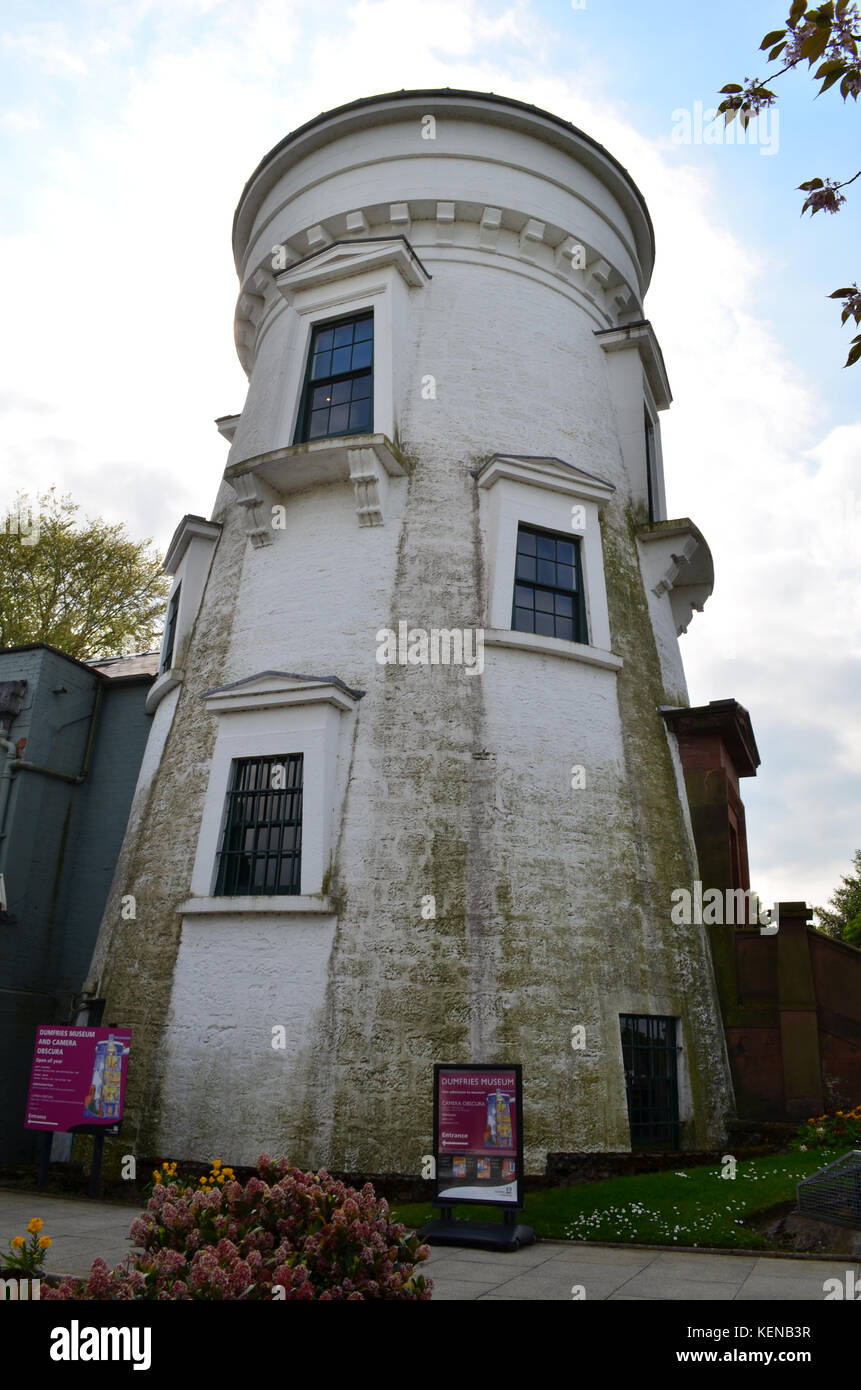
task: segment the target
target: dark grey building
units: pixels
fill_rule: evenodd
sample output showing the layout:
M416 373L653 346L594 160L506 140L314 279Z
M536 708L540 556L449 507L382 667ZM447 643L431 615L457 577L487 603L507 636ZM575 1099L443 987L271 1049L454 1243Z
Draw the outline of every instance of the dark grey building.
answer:
M0 953L0 1162L27 1161L35 1156L37 1137L22 1127L36 1025L74 1021L78 996L87 971L124 832L151 720L145 709L146 695L158 669L158 653L84 663L42 643L0 650Z

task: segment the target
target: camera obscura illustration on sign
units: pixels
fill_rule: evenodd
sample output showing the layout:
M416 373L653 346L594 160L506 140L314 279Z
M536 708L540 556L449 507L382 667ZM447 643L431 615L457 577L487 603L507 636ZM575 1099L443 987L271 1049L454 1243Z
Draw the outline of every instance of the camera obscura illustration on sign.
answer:
M522 1116L521 1067L513 1064L490 1066L436 1064L434 1078L434 1141L436 1164L436 1204L445 1205L457 1203L486 1203L518 1209L522 1206Z
M43 1025L37 1029L25 1123L25 1128L64 1131L93 1126L117 1126L122 1116L131 1034L128 1029Z

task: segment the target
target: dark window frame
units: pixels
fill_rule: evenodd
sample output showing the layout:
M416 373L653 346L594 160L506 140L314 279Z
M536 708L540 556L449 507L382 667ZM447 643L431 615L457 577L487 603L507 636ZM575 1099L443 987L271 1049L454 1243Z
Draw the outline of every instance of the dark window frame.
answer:
M233 759L216 862L215 897L301 895L301 875L304 767L304 753L286 753ZM271 787L271 769L277 765L285 767L285 787ZM276 848L272 848L273 834L276 838Z
M644 404L644 421L647 483L648 509L649 522L653 523L657 520L655 508L656 500L655 494L657 480L655 474L656 466L655 425L647 407Z
M515 568L511 623L512 631L530 632L540 636L552 636L559 640L569 641L582 645L588 645L589 638L586 614L581 543L581 538L575 535L550 531L527 522L518 522L515 557ZM539 538L572 545L574 554L573 567L575 583L573 588L528 579L518 576L518 557L522 554L529 559L520 548L521 535L536 537L536 576L539 558L537 554ZM536 633L534 623L532 628L518 626L518 607L526 611L523 605L517 605L518 587L531 589L533 593L533 614L539 610L534 607L534 594L538 592L554 595L553 633ZM557 595L572 599L572 611L570 617L573 635L569 637L557 635L555 630L558 622L567 620L568 616L555 612L555 599ZM554 565L561 563L554 557Z
M346 437L352 434L373 433L374 411L374 311L370 309L315 322L311 329L294 440L294 444L315 442L322 439ZM359 429L349 426L345 429L312 436L310 432L313 398L313 392L319 388L365 378L369 379L368 409L369 419L366 427ZM335 373L312 380L312 373L315 355L315 347L321 334L346 326L368 321L373 325L370 340L372 347L370 367Z
M170 599L165 624L165 632L164 653L160 668L162 672L169 670L173 658L181 588L181 582L176 588Z
M681 1050L678 1040L679 1019L672 1016L623 1014L619 1016L627 1103L632 1149L679 1150L680 1138L678 1058Z

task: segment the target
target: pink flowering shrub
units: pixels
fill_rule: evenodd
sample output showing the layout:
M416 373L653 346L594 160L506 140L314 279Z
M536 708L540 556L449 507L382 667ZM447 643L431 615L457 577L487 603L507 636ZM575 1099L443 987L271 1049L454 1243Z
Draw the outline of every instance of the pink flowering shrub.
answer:
M132 1224L130 1235L138 1249L113 1271L97 1259L87 1280L65 1278L57 1288L42 1287L41 1300L123 1300L262 1299L307 1300L430 1299L432 1284L416 1268L430 1253L402 1224L390 1221L387 1201L377 1198L370 1183L359 1191L334 1180L323 1170L316 1174L290 1167L284 1158L276 1163L264 1154L258 1159L258 1173L244 1187L235 1179L207 1192L171 1183L156 1186L144 1212Z

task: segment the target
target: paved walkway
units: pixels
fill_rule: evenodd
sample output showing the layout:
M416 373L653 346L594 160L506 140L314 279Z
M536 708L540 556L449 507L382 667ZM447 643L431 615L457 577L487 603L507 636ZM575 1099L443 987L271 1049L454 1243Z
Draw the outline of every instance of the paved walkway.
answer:
M857 1259L818 1260L575 1244L547 1241L506 1254L456 1247L434 1247L426 1268L434 1280L435 1301L571 1301L573 1286L582 1286L586 1300L702 1300L745 1301L824 1300L823 1281L834 1276L844 1281L847 1269L859 1278L861 1265ZM133 1207L0 1189L0 1248L6 1250L13 1235L23 1234L31 1217L38 1216L44 1221L43 1233L53 1238L44 1267L50 1272L86 1274L97 1255L113 1266L129 1251L128 1232L136 1213Z

